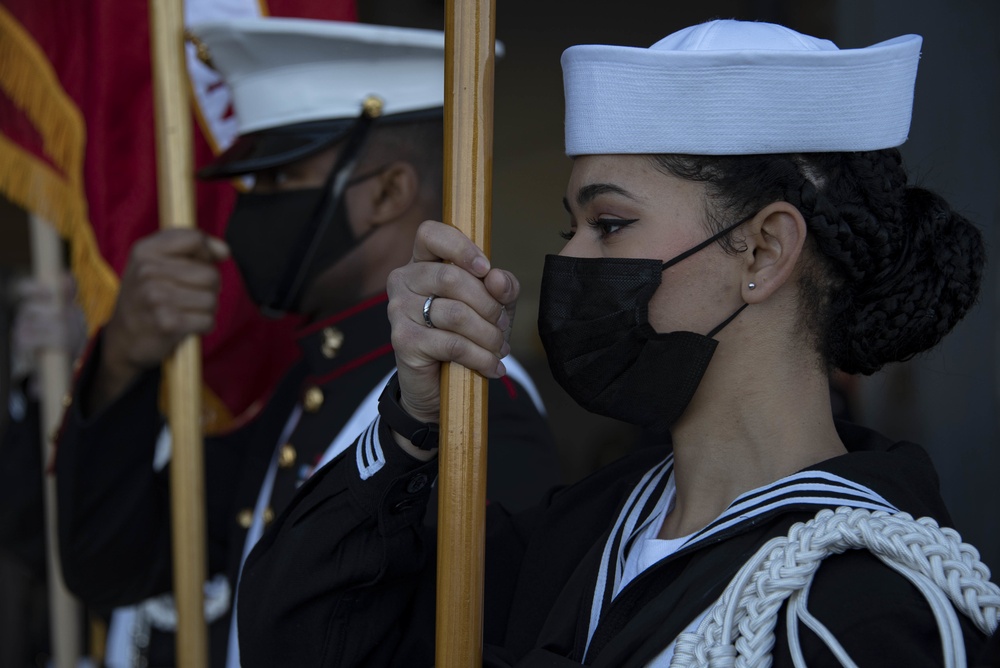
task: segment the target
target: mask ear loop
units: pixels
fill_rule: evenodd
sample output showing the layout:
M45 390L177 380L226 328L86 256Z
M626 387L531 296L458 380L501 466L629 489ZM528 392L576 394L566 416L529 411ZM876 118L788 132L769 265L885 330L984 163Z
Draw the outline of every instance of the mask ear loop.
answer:
M360 160L361 151L370 133L371 126L380 113L378 106L366 104L354 127L349 134L345 146L324 185L322 198L310 218L310 222L300 232L293 251L286 262L285 269L268 302L262 309L266 315L281 315L290 309L298 292L301 288L317 250L315 242L325 231L346 189L351 184L350 177Z
M745 309L750 305L745 303L740 307L731 315L721 323L714 328L706 335L708 338L712 338L740 314Z
M705 248L738 227L751 220L757 214L753 214L725 228L699 244L662 264L662 270L665 270ZM745 303L735 311L735 312L714 328L705 336L712 338L740 314L749 304Z
M743 224L753 219L756 214L753 214L725 228L704 241L662 264L662 270L665 270L705 248Z

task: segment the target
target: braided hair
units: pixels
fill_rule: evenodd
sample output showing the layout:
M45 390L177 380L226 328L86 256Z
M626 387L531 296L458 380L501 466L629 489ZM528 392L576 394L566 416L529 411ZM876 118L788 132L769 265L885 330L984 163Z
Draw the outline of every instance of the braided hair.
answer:
M659 155L652 159L659 168L682 179L704 182L708 191L710 224L718 231L729 221L749 216L774 201L786 201L797 207L806 221L812 261L802 273L800 281L804 307L804 321L826 363L849 373L871 374L890 362L905 360L936 345L976 303L985 262L985 247L979 230L934 193L908 184L898 149L865 152L720 156ZM732 236L722 242L727 249L735 250Z

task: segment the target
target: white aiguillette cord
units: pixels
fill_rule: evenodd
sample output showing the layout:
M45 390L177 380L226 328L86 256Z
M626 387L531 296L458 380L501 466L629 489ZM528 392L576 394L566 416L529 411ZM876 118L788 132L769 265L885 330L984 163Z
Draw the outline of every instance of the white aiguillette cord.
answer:
M769 540L739 571L694 633L682 633L677 640L671 668L706 666L713 668L744 668L769 664L778 612L787 598L788 604L786 619L790 653L795 667L806 667L799 639L799 621L815 632L845 668L857 666L829 631L805 608L812 580L824 557L851 549L866 549L913 583L926 598L939 626L945 667L958 668L966 666L964 641L955 608L967 616L983 634L995 633L1000 619L1000 588L989 581L990 571L980 560L975 548L962 542L959 534L951 528L941 528L930 518L913 519L909 514L844 508L822 510L810 521L794 525L788 535Z

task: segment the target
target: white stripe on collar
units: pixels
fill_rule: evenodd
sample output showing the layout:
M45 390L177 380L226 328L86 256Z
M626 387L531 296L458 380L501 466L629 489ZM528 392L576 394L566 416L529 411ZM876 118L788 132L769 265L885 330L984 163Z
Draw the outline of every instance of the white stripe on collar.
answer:
M592 603L585 656L597 627L602 611L616 588L617 580L621 577L624 551L619 549L622 543L630 538L632 531L629 536L625 536L625 527L627 522L634 528L653 491L664 478L672 472L672 455L668 455L666 459L646 473L635 487L626 501L606 543L602 556ZM613 558L615 565L615 576L608 582L609 566Z
M868 488L855 482L824 471L802 471L741 495L715 520L706 527L692 536L690 543L705 540L748 519L755 518L787 505L813 505L835 507L844 506L895 513L900 511L880 495Z
M824 471L810 470L797 473L744 493L737 497L719 517L689 539L675 554L689 549L743 523L774 512L783 507L804 505L836 508L842 506L898 513L898 509L876 492L854 481ZM632 491L621 511L605 545L593 595L585 657L604 611L613 600L621 578L626 557L633 540L652 521L661 516L675 488L671 454L666 459L646 473ZM656 492L660 493L655 504L649 504L650 498Z

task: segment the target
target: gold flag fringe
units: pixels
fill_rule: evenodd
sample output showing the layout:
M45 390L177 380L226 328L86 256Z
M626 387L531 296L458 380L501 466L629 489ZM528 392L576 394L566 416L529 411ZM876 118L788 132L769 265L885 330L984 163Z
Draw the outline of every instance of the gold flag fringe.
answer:
M0 191L12 202L55 226L60 235L71 243L71 264L78 283L79 300L91 334L107 320L113 307L118 285L118 278L99 253L87 213L82 174L85 142L85 128L81 113L65 92L45 54L31 36L7 10L0 6L0 88L12 102L24 112L41 136L45 153L62 174L15 143L0 134Z
M88 331L91 335L110 317L116 296L118 284L117 276L100 255L86 213L86 206L81 192L73 187L50 167L0 133L0 192L13 203L37 216L55 227L61 236L71 241L71 266L78 283L77 294L79 303L87 318Z
M13 203L53 225L61 236L70 242L72 271L77 281L77 298L86 318L91 335L108 320L113 310L118 290L118 277L100 254L88 215L83 184L83 160L86 137L82 114L66 93L43 51L9 11L0 4L0 89L30 120L42 138L44 153L62 174L0 132L0 193ZM203 429L208 434L225 432L234 421L227 407L208 386L203 384Z
M82 115L71 99L66 95L56 74L44 53L31 36L7 10L0 6L0 86L8 96L31 120L42 136L44 152L71 181L79 184L85 138Z

